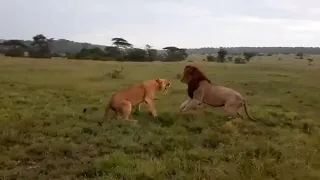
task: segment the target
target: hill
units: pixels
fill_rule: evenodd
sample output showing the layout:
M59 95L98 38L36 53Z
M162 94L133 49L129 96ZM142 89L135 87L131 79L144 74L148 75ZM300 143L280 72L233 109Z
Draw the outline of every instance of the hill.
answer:
M103 49L106 46L94 44L82 42L77 42L64 39L59 39L57 40L53 40L53 44L52 42L53 48L53 52L60 53L76 53L80 51L82 47L83 48L89 48L98 47ZM33 42L30 40L20 40L24 43L28 45L29 45ZM3 39L0 41L4 41Z

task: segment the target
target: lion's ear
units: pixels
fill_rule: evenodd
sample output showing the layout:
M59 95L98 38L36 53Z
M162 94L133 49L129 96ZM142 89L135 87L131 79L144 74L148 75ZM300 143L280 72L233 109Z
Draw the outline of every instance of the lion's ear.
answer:
M156 79L155 81L160 84L161 84L161 80L160 79Z
M186 72L191 73L193 72L194 68L190 66L186 66L185 68Z

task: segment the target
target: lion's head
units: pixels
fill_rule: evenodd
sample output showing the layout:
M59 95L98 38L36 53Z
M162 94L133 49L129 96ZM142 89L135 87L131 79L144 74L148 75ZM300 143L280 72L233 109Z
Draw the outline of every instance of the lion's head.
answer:
M164 93L165 95L168 91L168 89L171 85L171 82L169 80L165 79L156 79L156 81L159 85L160 92L161 91L165 92Z
M192 81L195 81L199 82L203 80L207 80L206 81L210 82L210 81L204 74L200 69L195 66L190 65L186 65L188 66L185 66L184 70L183 75L180 81L183 83L188 84Z
M211 82L198 67L190 65L186 65L184 69L183 75L180 81L188 85L188 93L189 97L193 98L193 92L199 87L199 83L204 80L210 83L212 83Z

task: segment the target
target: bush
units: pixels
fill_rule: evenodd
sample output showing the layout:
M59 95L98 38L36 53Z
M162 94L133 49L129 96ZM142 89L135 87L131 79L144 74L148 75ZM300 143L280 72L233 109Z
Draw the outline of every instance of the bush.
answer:
M311 58L306 59L308 60L308 64L311 65L313 64L311 64L314 60Z
M303 59L304 55L302 52L298 52L296 55L298 58Z
M120 69L116 69L114 70L110 73L108 73L108 76L113 79L117 79L124 78L123 71L124 68L122 66Z
M5 51L5 56L16 57L24 57L24 50L17 48L13 48L15 49L11 49L6 52Z
M230 56L226 58L228 59L227 60L231 62L232 62L233 58L234 57Z
M252 52L244 52L243 54L244 58L248 61L250 61L250 59L256 56L256 53Z
M245 59L242 59L241 57L237 57L234 59L234 63L237 64L246 64L246 63Z
M216 58L214 56L210 55L207 56L207 61L210 62L216 62Z

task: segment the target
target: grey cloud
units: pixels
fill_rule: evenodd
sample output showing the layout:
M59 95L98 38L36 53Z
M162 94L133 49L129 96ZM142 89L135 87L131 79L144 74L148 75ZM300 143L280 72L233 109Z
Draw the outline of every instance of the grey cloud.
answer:
M42 33L48 37L61 38L103 44L109 44L111 37L119 36L126 38L139 46L149 43L159 47L170 44L188 47L230 45L271 45L281 44L294 45L307 43L314 46L319 39L309 37L318 37L320 15L315 7L320 7L320 1L310 0L306 3L296 0L268 0L264 1L250 0L226 0L222 1L214 0L201 0L197 1L191 0L121 0L115 1L97 0L93 1L77 0L57 0L53 1L29 0L16 0L8 1L2 0L0 4L0 19L1 23L0 38L14 38L29 39L37 33ZM293 41L293 36L297 36Z

